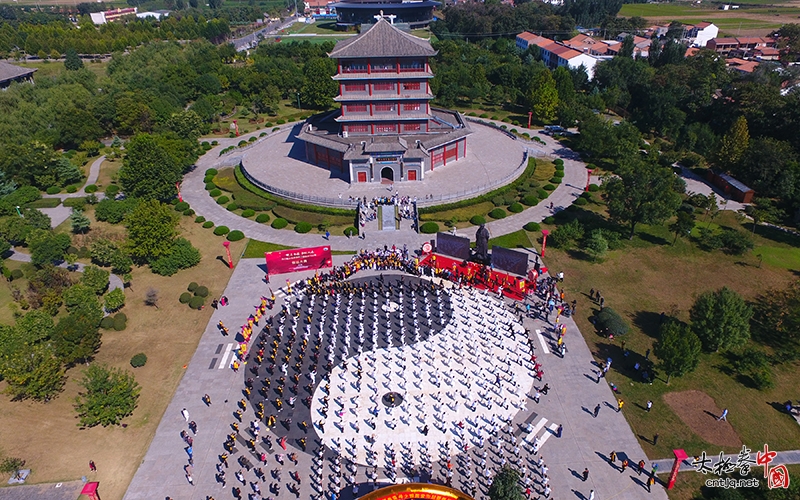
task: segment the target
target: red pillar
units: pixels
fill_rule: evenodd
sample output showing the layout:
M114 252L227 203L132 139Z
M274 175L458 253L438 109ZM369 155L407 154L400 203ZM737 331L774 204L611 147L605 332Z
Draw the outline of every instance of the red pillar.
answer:
M679 471L681 462L687 458L688 456L683 449L674 449L673 452L675 456L675 460L668 480L667 489L672 489L676 480L678 472Z
M229 241L225 241L224 240L223 245L225 247L228 259L229 268L233 270L234 267L231 256L229 246L230 246L230 242Z
M541 255L543 258L545 255L546 243L548 235L549 235L549 230L543 229L545 230L542 230L543 237L543 241Z

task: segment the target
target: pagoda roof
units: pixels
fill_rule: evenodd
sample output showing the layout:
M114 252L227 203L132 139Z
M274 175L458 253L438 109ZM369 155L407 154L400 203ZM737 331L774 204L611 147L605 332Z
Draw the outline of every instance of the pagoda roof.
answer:
M433 49L429 41L425 40L404 32L384 19L382 17L366 31L355 37L339 41L328 56L332 58L400 57L426 56L435 56L437 52Z

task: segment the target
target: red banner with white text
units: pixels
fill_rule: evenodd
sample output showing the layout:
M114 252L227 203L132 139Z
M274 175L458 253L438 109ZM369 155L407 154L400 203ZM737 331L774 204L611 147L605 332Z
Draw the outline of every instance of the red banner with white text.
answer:
M328 268L332 267L332 256L330 246L321 246L318 247L284 250L265 253L267 271L270 275Z

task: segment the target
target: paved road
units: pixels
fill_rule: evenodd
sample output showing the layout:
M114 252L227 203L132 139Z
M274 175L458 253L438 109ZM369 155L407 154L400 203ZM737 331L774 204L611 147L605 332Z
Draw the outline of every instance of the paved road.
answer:
M296 16L293 16L287 20L274 22L252 33L236 39L231 40L229 43L233 43L237 52L256 47L260 40L259 35L265 35L286 28L295 22Z
M88 195L85 191L85 187L92 184L95 184L99 176L100 168L106 157L104 154L94 161L90 167L87 177L87 179L82 188L74 193L61 193L52 195L46 194L41 195L45 198L58 198L62 199L71 198L75 198Z

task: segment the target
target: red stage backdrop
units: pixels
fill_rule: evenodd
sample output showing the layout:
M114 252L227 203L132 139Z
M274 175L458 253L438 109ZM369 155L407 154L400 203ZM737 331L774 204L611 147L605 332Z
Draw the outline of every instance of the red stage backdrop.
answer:
M267 252L265 254L267 269L269 274L280 274L300 271L313 270L332 267L332 258L330 246L321 246L317 247Z

